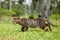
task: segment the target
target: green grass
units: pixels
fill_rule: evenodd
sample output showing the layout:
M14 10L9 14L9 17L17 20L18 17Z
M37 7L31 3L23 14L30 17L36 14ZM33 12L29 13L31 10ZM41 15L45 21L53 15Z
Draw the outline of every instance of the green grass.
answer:
M21 26L17 24L15 25L14 25L11 23L7 23L1 22L0 25L0 40L60 40L60 20L56 21L57 20L51 20L59 26L57 27L55 27L51 26L51 27L53 31L50 31L46 32L43 30L39 28L29 28L29 30L25 32L22 32L21 30Z
M21 26L17 24L15 25L11 23L1 22L0 23L0 40L60 40L60 20L55 21L57 20L55 20L55 15L54 15L50 17L50 21L51 19L52 23L54 23L59 27L55 27L51 26L51 27L53 31L50 31L46 32L43 30L39 28L29 28L29 30L24 32L21 31ZM36 14L35 17L37 17ZM24 17L23 15L22 18Z

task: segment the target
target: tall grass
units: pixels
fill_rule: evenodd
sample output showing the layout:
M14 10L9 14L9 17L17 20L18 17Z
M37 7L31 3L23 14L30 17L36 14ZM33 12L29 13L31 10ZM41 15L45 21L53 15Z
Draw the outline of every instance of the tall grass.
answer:
M58 20L56 21L55 19L51 18L51 22L56 24L58 27L55 27L51 26L51 27L53 31L50 31L46 32L43 30L39 28L29 28L28 31L22 32L21 29L21 25L16 24L15 26L13 23L1 22L0 23L0 40L60 40L60 20Z

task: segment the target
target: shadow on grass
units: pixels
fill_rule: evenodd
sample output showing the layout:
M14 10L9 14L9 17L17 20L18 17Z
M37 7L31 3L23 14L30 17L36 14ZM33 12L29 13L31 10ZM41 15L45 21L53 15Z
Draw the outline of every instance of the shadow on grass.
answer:
M42 30L29 30L23 31L19 30L15 30L15 31L20 32L34 32L32 31L40 32Z

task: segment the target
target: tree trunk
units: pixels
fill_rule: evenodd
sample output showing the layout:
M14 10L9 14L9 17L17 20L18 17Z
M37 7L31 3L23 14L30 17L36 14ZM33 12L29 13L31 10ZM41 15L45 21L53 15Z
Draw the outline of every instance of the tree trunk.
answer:
M8 2L8 8L10 11L11 13L12 7L12 1L11 0L7 0ZM12 18L10 13L9 17L10 15L10 22L12 22Z
M11 10L12 10L12 1L10 0L8 0L8 9Z
M2 20L1 13L0 11L0 22ZM1 0L0 1L0 10L1 8Z
M31 11L32 14L34 11L34 1L32 0Z
M58 11L57 7L55 11L56 13L56 20L58 20Z
M0 9L1 7L1 0L0 1Z
M31 14L32 12L31 18L35 18L33 16L36 9L36 6L37 0L32 0L31 9Z
M32 0L31 9L31 14L30 18L33 18L34 10L34 6L35 8L34 4L34 0Z
M38 0L38 15L43 16L43 7L42 9L43 5L42 7L43 3L43 0Z
M48 14L50 10L50 0L47 0L46 7L45 16L48 17Z
M9 9L11 13L12 10L12 1L10 0L9 5ZM12 23L12 17L10 13L10 20Z
M56 11L55 9L56 15L56 20L58 20L58 7L56 5ZM58 6L58 1L56 1L56 2Z

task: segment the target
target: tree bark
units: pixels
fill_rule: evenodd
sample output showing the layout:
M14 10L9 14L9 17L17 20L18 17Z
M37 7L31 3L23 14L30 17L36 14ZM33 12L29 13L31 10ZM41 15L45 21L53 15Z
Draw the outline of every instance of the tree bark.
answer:
M47 0L46 7L45 16L48 17L48 14L50 10L50 0Z
M0 11L0 22L2 20L1 13ZM1 8L1 0L0 1L0 10Z
M32 0L31 11L32 14L34 11L34 1Z
M33 18L34 10L34 6L35 8L34 4L34 0L32 0L31 8L31 12L32 16L31 14L30 18Z
M55 9L56 15L56 20L58 20L58 7L56 5L56 11ZM58 1L56 1L56 2L58 6Z
M43 16L43 0L38 0L38 15Z
M1 7L1 0L0 2L0 9Z
M12 1L10 0L6 0L8 3L8 8L10 11L11 13L12 7ZM10 13L9 17L10 16L9 20L10 18L10 22L12 22L12 18Z

